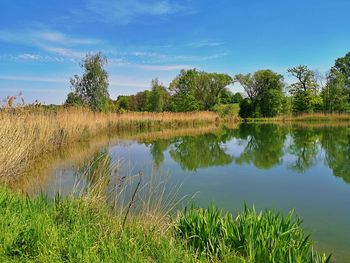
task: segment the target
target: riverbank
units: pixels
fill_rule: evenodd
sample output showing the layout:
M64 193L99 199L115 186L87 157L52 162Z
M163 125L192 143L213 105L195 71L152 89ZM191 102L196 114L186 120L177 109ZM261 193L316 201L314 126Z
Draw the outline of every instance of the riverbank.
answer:
M342 113L309 113L311 114L304 113L306 114L292 115L284 115L268 118L269 117L263 118L248 118L244 120L247 122L321 122L319 123L328 122L350 122L350 114Z
M30 262L243 262L302 262L328 262L327 256L316 253L312 248L312 243L301 227L301 221L291 214L286 217L267 211L263 213L258 213L254 210L246 209L234 218L228 214L224 214L216 208L202 209L191 208L179 214L172 220L164 216L159 219L155 217L141 216L115 213L102 202L95 202L95 197L90 195L77 198L70 197L63 199L57 197L51 201L42 196L31 199L14 193L0 187L0 201L2 212L0 216L0 261L5 262L13 261Z
M4 109L0 111L0 120L1 124L0 129L0 173L2 182L17 178L36 158L45 154L65 147L72 143L87 140L95 136L101 136L107 133L117 133L121 131L136 130L145 130L158 127L177 129L175 128L196 127L205 126L220 122L222 120L216 113L210 112L168 113L135 113L137 112L119 114L117 113L96 113L92 112L87 109L77 108L60 108L53 110L46 110L43 108L19 108L15 109Z

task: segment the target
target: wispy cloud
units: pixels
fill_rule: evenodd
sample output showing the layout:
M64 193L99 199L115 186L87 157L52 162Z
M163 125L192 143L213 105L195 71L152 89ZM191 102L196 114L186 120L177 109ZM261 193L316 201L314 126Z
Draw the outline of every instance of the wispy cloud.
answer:
M216 47L224 45L226 43L219 41L212 41L204 40L202 41L194 42L187 44L187 46L192 47L198 48L207 47Z
M166 0L120 0L111 1L91 0L87 0L87 9L99 16L99 19L108 22L124 23L128 23L136 19L141 16L162 16L177 13L185 8L174 1Z
M67 76L61 77L43 76L37 76L19 75L0 75L0 79L3 80L25 81L38 82L60 83L68 83L69 79Z
M80 59L85 56L86 53L92 52L92 47L94 47L98 44L102 44L102 41L95 39L85 38L81 38L67 35L57 31L44 29L42 31L38 29L36 30L23 30L15 31L6 30L0 31L0 41L13 43L32 47L55 55L55 57L36 54L20 54L14 57L15 59L20 60L54 61L64 61L66 57L71 60Z
M38 29L36 30L15 30L17 31L9 30L4 30L0 31L0 41L16 43L31 45L47 44L51 44L64 46L85 45L99 44L101 41L96 39L84 38L79 38L67 35L57 31L44 29Z
M153 71L177 71L183 69L193 68L193 66L189 65L135 65L135 66L144 70Z

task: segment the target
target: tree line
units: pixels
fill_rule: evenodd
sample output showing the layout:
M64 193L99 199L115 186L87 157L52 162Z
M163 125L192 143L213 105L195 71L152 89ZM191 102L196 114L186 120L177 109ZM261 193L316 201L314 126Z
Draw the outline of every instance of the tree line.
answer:
M217 73L210 73L193 69L182 70L171 82L167 88L157 79L152 80L150 89L129 96L122 95L118 97L116 101L111 100L108 91L108 74L105 68L107 60L101 53L86 56L81 65L84 71L82 76L75 75L70 81L72 90L68 95L65 104L70 105L88 106L95 111L112 111L119 110L161 112L165 111L184 112L207 110L212 110L218 105L227 105L239 103L239 114L242 118L255 117L273 117L281 114L322 112L329 113L350 111L350 52L343 57L337 59L333 67L324 75L310 69L306 66L302 65L288 69L288 73L295 79L294 83L287 85L283 76L269 69L261 70L248 74L238 74L232 77L227 74ZM243 95L238 92L234 93L228 88L237 83L245 90Z

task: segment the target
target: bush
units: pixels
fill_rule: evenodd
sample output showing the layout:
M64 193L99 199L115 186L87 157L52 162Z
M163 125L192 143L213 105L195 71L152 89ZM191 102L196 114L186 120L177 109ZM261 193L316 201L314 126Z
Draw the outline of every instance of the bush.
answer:
M238 114L239 109L239 105L237 104L218 104L214 106L212 110L215 112L217 112L221 117L232 116L237 116Z
M207 209L200 209L192 207L179 214L177 219L176 232L178 238L185 241L187 246L199 253L204 253L208 255L223 258L232 253L241 257L248 262L329 262L330 257L326 258L324 254L321 255L313 251L312 243L304 232L301 226L301 220L290 212L286 217L280 214L276 214L269 210L258 213L253 209L249 209L245 207L244 211L235 218L229 213L223 214L221 210L211 206Z
M244 118L252 117L253 113L253 106L250 100L246 98L241 101L239 105L239 115L240 117L246 119Z

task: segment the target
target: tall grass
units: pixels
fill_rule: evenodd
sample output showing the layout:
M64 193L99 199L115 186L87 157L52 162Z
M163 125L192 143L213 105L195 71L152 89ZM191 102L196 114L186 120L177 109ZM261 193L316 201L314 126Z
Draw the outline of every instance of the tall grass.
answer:
M153 223L135 218L129 219L121 233L120 229L121 218L111 214L106 206L90 203L85 200L73 198L62 199L56 198L53 202L42 196L34 199L25 198L9 192L0 187L0 262L82 262L86 263L93 262L209 262L205 259L196 259L192 252L177 244L170 231L165 231Z
M186 242L187 247L191 248L198 253L203 253L209 256L213 256L223 258L232 253L243 258L247 262L262 262L266 263L273 262L329 262L330 258L318 253L314 251L309 236L305 234L301 226L302 221L291 212L286 216L274 213L269 210L258 213L253 209L245 208L243 212L234 217L229 213L223 214L221 210L212 206L207 209L197 209L192 207L179 214L177 221L177 236Z
M121 114L113 113L105 114L92 112L86 109L72 108L65 109L61 108L53 110L46 110L39 108L17 108L15 109L4 109L0 110L0 179L5 180L10 180L21 174L36 157L41 156L46 153L51 152L77 141L87 139L105 132L115 132L128 130L145 129L152 127L192 127L214 123L218 121L218 117L215 113L207 112L179 113L127 113Z
M284 115L268 118L249 118L246 120L250 122L259 121L274 121L281 122L279 121L288 122L349 122L350 120L350 114L348 113L301 113L303 114L293 115Z

